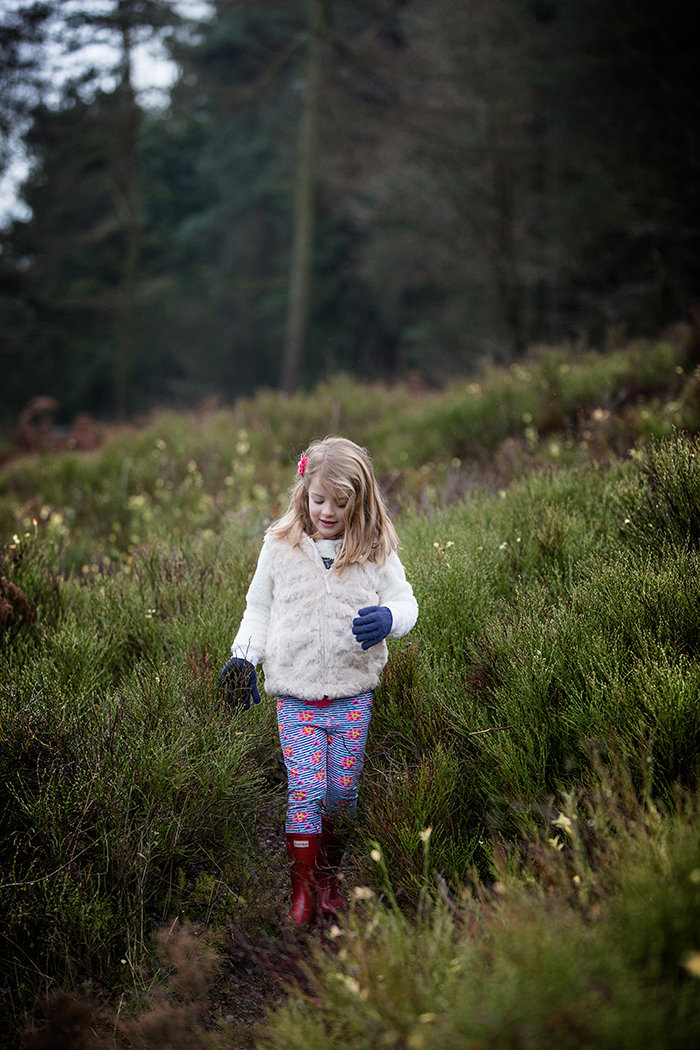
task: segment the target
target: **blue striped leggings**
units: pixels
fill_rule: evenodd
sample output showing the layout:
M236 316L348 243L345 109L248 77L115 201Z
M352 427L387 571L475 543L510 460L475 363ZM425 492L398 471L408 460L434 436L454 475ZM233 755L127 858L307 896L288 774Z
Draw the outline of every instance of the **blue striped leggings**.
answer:
M359 783L372 711L373 694L368 692L351 697L308 701L288 696L278 696L277 709L280 740L288 777L288 805L286 823L286 833L320 834L322 816L345 815L352 818L356 812Z

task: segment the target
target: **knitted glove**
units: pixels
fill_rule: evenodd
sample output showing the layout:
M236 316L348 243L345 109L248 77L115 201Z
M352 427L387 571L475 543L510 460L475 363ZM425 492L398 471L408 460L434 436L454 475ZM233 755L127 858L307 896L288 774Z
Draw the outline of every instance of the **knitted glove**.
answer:
M391 631L393 620L390 609L385 606L370 606L359 610L358 617L353 620L353 633L364 651L383 640Z
M258 690L256 670L252 664L241 658L231 657L226 663L219 676L219 687L226 702L233 706L242 705L244 710L250 710L251 702L257 705L262 701Z

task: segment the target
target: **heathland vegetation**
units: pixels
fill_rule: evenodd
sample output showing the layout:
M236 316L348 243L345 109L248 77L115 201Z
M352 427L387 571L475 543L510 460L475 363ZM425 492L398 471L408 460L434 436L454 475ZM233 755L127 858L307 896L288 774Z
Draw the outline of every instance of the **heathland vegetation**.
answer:
M700 696L700 374L684 331L654 341L608 347L604 354L572 348L541 348L508 367L486 367L440 392L368 385L343 377L288 399L265 391L224 408L153 415L139 425L109 428L91 453L65 449L8 459L0 474L0 971L3 1044L30 1047L344 1048L581 1047L688 1047L700 1041L700 844L697 790ZM298 453L310 438L340 432L369 446L403 543L402 555L422 611L410 637L393 643L373 722L357 826L346 863L352 910L340 923L298 937L284 925L287 885L282 837L284 790L272 702L244 713L224 707L215 685L243 605L265 523L279 513Z

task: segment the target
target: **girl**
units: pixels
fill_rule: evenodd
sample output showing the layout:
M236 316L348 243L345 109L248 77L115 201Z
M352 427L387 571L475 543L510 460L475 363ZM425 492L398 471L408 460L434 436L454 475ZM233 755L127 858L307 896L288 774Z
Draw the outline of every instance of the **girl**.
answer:
M419 609L397 553L398 539L383 502L367 450L339 436L312 443L301 458L287 513L268 529L247 596L245 612L221 677L228 695L242 697L245 708L260 701L255 667L262 660L267 693L276 694L279 732L288 777L287 846L292 882L291 918L298 926L311 922L317 906L324 915L332 915L345 903L336 879L344 847L340 819L355 816L359 781L372 710L373 689L377 686L388 655L385 639L403 637L415 624Z

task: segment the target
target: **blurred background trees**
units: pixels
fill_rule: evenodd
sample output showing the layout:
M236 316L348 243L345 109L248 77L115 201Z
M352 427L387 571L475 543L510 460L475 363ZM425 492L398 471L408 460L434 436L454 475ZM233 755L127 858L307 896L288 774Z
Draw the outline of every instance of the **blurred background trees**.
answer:
M208 5L150 0L78 0L60 5L16 2L1 15L0 122L5 166L21 144L30 164L20 195L27 210L7 224L0 241L0 325L4 420L14 417L33 394L52 394L67 416L81 410L119 418L162 404L191 404L213 394L226 401L262 386L296 388L338 371L387 380L417 374L429 384L466 371L485 354L506 361L540 341L602 341L611 329L647 335L682 317L698 297L699 102L696 90L697 55L691 5L680 0L444 0L213 0ZM178 71L166 105L155 106L134 86L135 49L147 39L161 41ZM52 74L57 54L72 55L99 39L110 56L59 78Z

